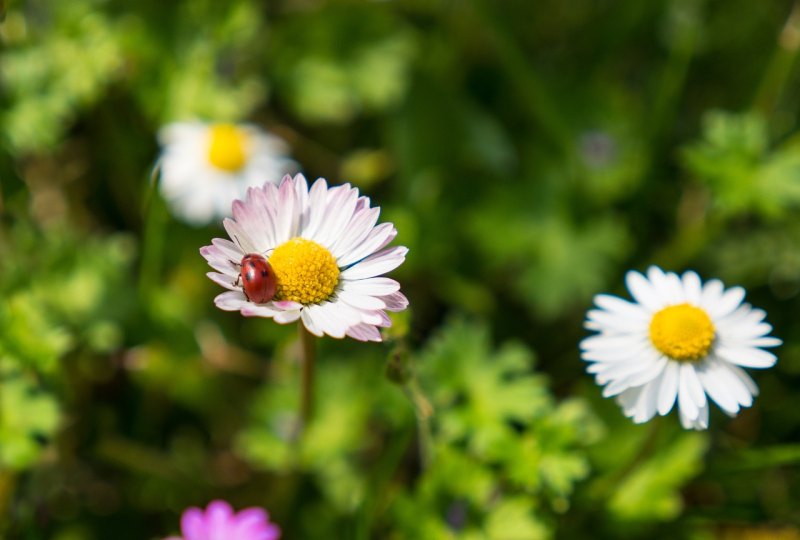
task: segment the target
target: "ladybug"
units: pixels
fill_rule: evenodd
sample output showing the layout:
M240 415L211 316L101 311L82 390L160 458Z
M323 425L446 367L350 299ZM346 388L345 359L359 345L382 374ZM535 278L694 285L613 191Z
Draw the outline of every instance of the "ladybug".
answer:
M240 274L237 279L237 284L241 280L243 291L248 300L257 303L265 303L271 300L275 295L277 284L277 280L271 265L264 256L256 253L245 254L240 263Z

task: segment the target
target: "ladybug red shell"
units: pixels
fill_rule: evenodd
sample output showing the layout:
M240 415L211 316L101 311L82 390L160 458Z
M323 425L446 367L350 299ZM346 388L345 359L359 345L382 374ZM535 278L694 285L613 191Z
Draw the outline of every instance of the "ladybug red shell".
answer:
M249 301L257 303L262 303L269 302L274 296L276 291L277 283L276 277L271 265L264 256L256 253L251 253L244 256L241 261L240 266L241 266L239 279L241 280L244 293Z

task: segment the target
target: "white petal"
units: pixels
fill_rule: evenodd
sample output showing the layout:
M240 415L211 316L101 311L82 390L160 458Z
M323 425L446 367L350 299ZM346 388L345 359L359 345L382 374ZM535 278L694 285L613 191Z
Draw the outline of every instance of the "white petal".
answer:
M758 387L751 377L742 369L736 365L728 364L726 366L728 370L732 372L734 376L744 384L748 392L754 397L759 395L759 391Z
M648 343L641 343L634 346L616 349L594 349L581 352L581 357L586 361L610 363L614 363L636 358L644 354L648 351L652 350L652 346Z
M239 263L241 256L238 257L234 260L227 257L226 252L213 245L201 247L200 251L201 255L205 258L211 267L224 274L235 278L240 272Z
M677 397L679 378L679 365L675 362L669 362L666 366L661 379L661 385L659 389L658 400L658 413L663 416L667 414L672 408Z
M687 300L686 294L680 277L675 272L669 272L665 275L667 290L670 295L670 303L685 303Z
M295 234L299 235L308 223L309 213L309 194L307 181L302 174L298 174L293 179L295 188L298 213L298 225Z
M223 225L230 237L243 253L253 253L258 252L250 237L236 222L229 218L225 218L223 221Z
M303 304L297 302L286 300L281 301L274 301L269 303L270 307L280 311L292 311L299 310L303 308Z
M669 361L666 357L657 355L655 360L649 359L647 360L648 367L630 375L625 379L629 386L639 386L659 378Z
M681 411L679 416L680 416L681 425L686 429L701 430L707 429L708 425L708 404L703 407L699 408L697 418L692 419L687 416Z
M337 258L337 263L342 267L347 267L365 258L383 247L396 237L397 231L392 223L384 223L372 229L365 240L359 245L347 253L343 253L341 257Z
M398 312L408 308L409 302L402 292L398 291L391 294L380 297L380 300L384 302L386 311Z
M633 418L633 421L638 424L649 421L656 413L658 389L657 381L654 381L643 386L637 402Z
M213 281L227 289L234 291L241 291L241 287L234 286L235 279L227 275L214 272L208 272L206 275Z
M756 348L740 348L719 346L715 348L715 354L721 358L733 364L746 367L759 368L768 368L773 366L777 362L777 357L772 353Z
M648 342L644 336L610 336L601 334L588 337L582 340L578 346L583 350L623 350L640 346Z
M259 189L252 189L248 191L248 198L247 202L250 208L251 219L259 224L257 237L253 239L257 252L262 254L276 247L280 242L277 235L276 226L275 209L270 202L266 193L266 189L263 187Z
M216 254L223 259L235 262L239 262L243 256L245 254L239 250L238 246L229 240L220 238L214 238L212 241L212 245L216 248L215 253Z
M642 274L634 271L629 271L626 275L626 281L627 287L636 301L650 312L654 312L664 307L664 303L660 299L653 286Z
M401 246L388 248L372 255L355 264L351 267L343 271L340 275L342 279L355 280L378 276L386 273L394 269L403 263L408 252L408 248Z
M371 208L367 207L360 210L357 210L344 231L331 247L331 251L335 258L338 260L354 251L373 231L380 213L380 208ZM371 253L371 252L363 254L362 258ZM359 259L354 257L352 263ZM343 263L343 267L351 263Z
M216 306L221 309L227 311L237 311L249 303L244 295L241 291L235 290L237 291L229 291L218 295L214 300Z
M279 240L285 238L289 239L297 236L300 216L300 211L293 182L284 180L281 184L278 190L276 233L276 238Z
M608 362L602 361L587 365L586 372L600 375L598 382L605 385L609 380L623 378L632 373L644 369L644 367L637 356L629 356L625 358Z
M318 337L322 337L324 334L320 327L317 324L310 310L304 309L301 313L302 322L307 330Z
M733 312L743 301L745 294L745 290L741 287L732 287L723 293L721 297L714 303L709 303L704 306L709 315L713 319L721 318Z
M693 427L695 429L699 430L703 430L708 428L709 420L709 406L707 402L704 406L700 408L700 411L697 419Z
M377 297L350 291L343 290L337 293L337 298L353 307L370 310L384 309L387 305Z
M251 317L254 316L261 317L272 318L282 312L272 309L265 305L261 305L250 303L248 301L248 305L242 307L241 312L243 316Z
M358 324L347 329L347 336L362 341L369 341L378 342L382 341L380 332L376 327L366 324Z
M285 311L282 311L276 314L273 319L277 322L281 324L286 324L291 323L295 321L299 318L301 314L301 310L289 310Z
M328 335L335 338L343 338L348 327L337 315L336 311L331 309L332 303L326 302L327 303L310 305L306 307L318 328Z
M721 361L718 375L726 386L731 394L739 405L746 407L752 406L753 396L744 380L731 370L729 365Z
M622 407L625 417L631 417L634 413L636 404L643 389L643 387L639 387L635 388L631 388L626 390L615 398L618 403Z
M738 402L729 389L725 386L725 377L721 374L723 369L718 361L708 361L708 360L698 365L697 374L705 391L720 408L728 414L735 415L739 410Z
M700 304L702 293L702 283L697 273L693 271L688 271L683 274L682 279L683 286L685 297L687 302L696 306Z
M720 280L716 279L712 279L704 284L701 295L700 306L710 313L710 308L717 304L720 300L723 294L724 286Z
M659 268L655 266L648 267L647 275L653 290L660 300L663 305L671 305L683 303L685 300L685 296L681 282L677 275L671 272L665 273Z
M347 291L378 296L390 294L400 290L400 284L393 279L382 277L375 277L362 280L351 281L349 280L342 280L342 290Z
M774 347L782 345L782 340L778 338L769 336L764 337L752 338L742 342L741 346L750 347Z
M590 310L587 314L587 319L597 324L600 328L620 333L641 333L647 331L649 320L641 317L629 317L616 313L600 310Z
M315 240L325 247L330 248L340 236L353 216L358 196L358 191L354 189L350 189L348 184L329 190L328 201L324 217L316 234Z
M325 207L325 202L327 198L328 187L325 179L318 178L312 186L309 192L308 207L308 221L305 229L301 232L303 237L308 238L314 238L324 217Z
M610 365L610 368L597 376L599 384L611 383L604 389L603 393L604 397L609 397L617 394L628 388L639 386L658 377L665 367L667 360L655 353L652 353L648 356L644 356L639 360L635 360L628 362L622 362Z
M680 365L679 380L678 404L680 409L680 414L692 422L697 419L699 412L699 404L695 403L694 398L690 389L690 384L688 380L689 372L694 369L689 365L685 363Z
M650 315L639 305L614 296L603 294L595 296L594 301L597 306L610 312L632 319L649 319Z

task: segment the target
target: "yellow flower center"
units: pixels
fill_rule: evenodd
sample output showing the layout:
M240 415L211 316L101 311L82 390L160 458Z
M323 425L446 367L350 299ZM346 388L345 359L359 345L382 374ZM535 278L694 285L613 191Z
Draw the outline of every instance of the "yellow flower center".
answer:
M292 238L274 250L269 259L277 280L277 286L275 300L287 300L307 304L319 303L332 295L338 282L339 276L339 269L331 252L314 241L302 238Z
M696 361L706 356L715 336L715 328L708 314L704 310L689 304L685 303L667 307L657 312L652 318L649 329L650 340L659 351L674 360L681 361Z
M210 163L217 168L229 172L238 172L244 165L247 158L246 146L247 140L247 135L240 129L234 125L228 124L216 124L211 129L208 151L208 158Z

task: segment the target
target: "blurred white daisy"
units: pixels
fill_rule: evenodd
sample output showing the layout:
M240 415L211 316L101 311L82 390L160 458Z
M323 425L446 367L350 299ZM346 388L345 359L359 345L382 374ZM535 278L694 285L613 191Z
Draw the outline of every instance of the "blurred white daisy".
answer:
M174 215L192 225L202 225L229 213L231 201L243 197L248 187L261 185L266 181L278 183L285 174L297 171L294 162L286 156L287 150L286 144L279 138L251 125L238 125L222 123L181 122L168 125L160 130L158 136L162 149L160 164L160 190Z
M266 317L283 324L300 319L309 331L318 336L325 334L337 338L348 336L361 341L381 341L379 328L392 325L385 311L401 311L409 305L397 281L381 276L403 263L408 249L402 246L386 247L398 233L391 223L376 224L381 209L370 207L370 200L348 184L330 188L324 179L318 179L310 189L303 175L285 177L279 187L269 183L260 188L250 188L244 201L233 202L233 219L225 218L224 225L232 240L216 239L199 251L216 271L207 273L210 278L230 291L216 296L215 303L221 310L240 311L242 315ZM262 303L251 302L245 294L240 277L242 259L249 254L266 255L277 282L273 299Z
M625 284L636 302L630 302L611 295L597 295L594 300L597 307L587 313L586 328L600 333L583 340L580 345L583 359L591 364L587 369L603 388L604 397L615 396L625 414L637 423L648 422L655 414L666 415L677 401L680 419L684 428L707 429L709 416L708 396L729 416L735 416L741 407L749 407L758 393L757 385L741 367L768 368L775 364L777 356L762 349L780 345L782 340L768 335L773 328L763 320L767 313L744 302L745 290L739 286L725 290L721 281L715 279L703 284L695 272L685 272L682 276L650 266L646 276L634 271L628 272Z

